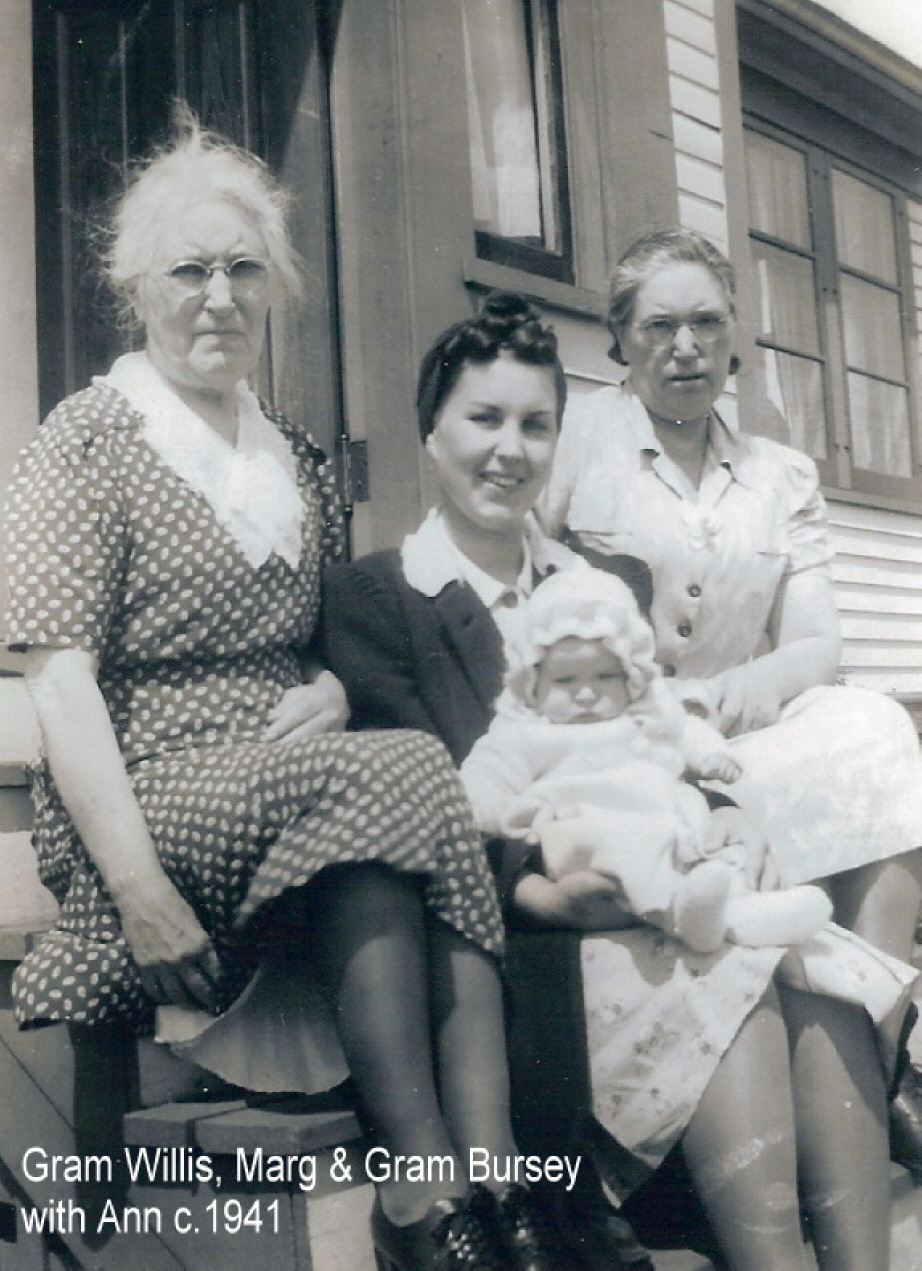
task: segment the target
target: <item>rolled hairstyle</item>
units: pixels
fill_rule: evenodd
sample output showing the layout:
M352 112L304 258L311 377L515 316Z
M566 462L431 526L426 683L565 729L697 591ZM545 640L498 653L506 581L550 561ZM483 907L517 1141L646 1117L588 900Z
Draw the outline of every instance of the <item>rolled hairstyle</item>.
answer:
M724 294L731 314L735 314L736 277L734 267L718 248L700 233L690 230L673 229L652 231L636 239L624 252L614 270L610 286L607 324L614 340L608 355L622 366L627 364L621 349L621 334L632 321L638 290L655 274L668 265L687 263L702 266L714 277ZM730 373L735 374L741 365L735 354L730 363Z
M192 111L183 103L176 104L173 114L173 138L134 168L115 207L103 252L103 264L126 324L140 326L139 299L141 288L155 261L162 227L190 208L211 201L224 202L236 208L252 221L263 239L273 280L289 298L301 294L300 261L290 239L287 221L290 197L257 156L202 128Z
M425 442L434 429L439 412L452 391L466 364L487 365L504 353L525 364L551 369L554 378L557 402L557 420L559 425L566 401L567 385L553 330L545 324L536 308L516 293L495 292L487 297L479 314L454 324L439 335L422 359L418 378L416 404L421 439Z

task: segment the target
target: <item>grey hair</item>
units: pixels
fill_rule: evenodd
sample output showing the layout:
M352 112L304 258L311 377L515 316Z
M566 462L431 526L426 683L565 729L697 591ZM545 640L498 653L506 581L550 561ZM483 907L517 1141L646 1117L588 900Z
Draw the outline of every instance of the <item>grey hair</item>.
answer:
M202 128L193 112L183 103L176 103L173 114L173 139L139 164L132 173L116 205L103 251L103 265L118 302L122 317L130 326L140 326L139 297L141 285L153 264L162 227L183 210L208 201L227 202L253 221L263 240L274 279L288 297L296 298L302 291L300 262L288 231L289 193L278 183L264 163L253 154Z
M713 276L723 291L731 312L735 314L736 279L734 268L721 251L703 235L693 230L672 229L652 231L639 237L624 252L614 270L610 285L607 324L614 340L608 356L623 365L627 364L621 349L621 334L633 319L636 297L642 285L663 268L672 264L687 263L701 265ZM739 361L734 357L731 362L731 374L739 369Z

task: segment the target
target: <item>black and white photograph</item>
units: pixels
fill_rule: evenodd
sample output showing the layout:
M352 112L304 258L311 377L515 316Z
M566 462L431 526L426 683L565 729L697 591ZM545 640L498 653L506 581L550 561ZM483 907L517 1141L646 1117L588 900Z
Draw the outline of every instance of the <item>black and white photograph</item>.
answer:
M0 0L0 1271L922 1271L922 6L918 0Z

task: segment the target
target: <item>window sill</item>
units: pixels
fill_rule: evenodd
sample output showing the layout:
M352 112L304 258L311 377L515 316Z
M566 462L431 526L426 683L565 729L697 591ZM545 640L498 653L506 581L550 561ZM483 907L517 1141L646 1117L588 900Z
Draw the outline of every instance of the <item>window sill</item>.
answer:
M499 290L516 292L541 305L563 312L600 321L604 319L607 303L603 293L556 281L504 265L479 259L465 259L462 266L464 285L477 290Z
M822 492L828 503L842 503L880 510L897 512L919 516L922 512L922 500L903 499L851 490L846 490L822 484Z

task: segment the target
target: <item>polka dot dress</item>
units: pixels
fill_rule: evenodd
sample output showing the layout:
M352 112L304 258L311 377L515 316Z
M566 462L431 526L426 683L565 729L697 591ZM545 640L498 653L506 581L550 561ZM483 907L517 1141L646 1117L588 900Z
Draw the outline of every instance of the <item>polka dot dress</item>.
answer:
M266 907L331 863L376 859L421 877L425 904L434 914L492 953L501 951L502 929L492 881L450 758L436 739L409 731L332 734L304 742L262 742L269 712L286 689L302 682L299 660L308 648L318 610L320 564L342 554L343 536L330 473L319 450L282 418L270 416L295 452L304 511L303 550L296 570L275 554L254 570L202 497L161 462L142 437L143 420L111 385L99 384L62 402L24 453L13 479L8 512L11 648L41 645L90 651L98 658L100 686L134 790L165 869L209 932L222 960L226 1004L240 992L259 954L254 932L271 933ZM119 926L117 913L67 814L45 763L31 773L36 811L35 840L42 878L61 903L58 925L22 962L13 981L17 1015L23 1026L63 1020L86 1023L121 1018L146 1031L153 1015Z

